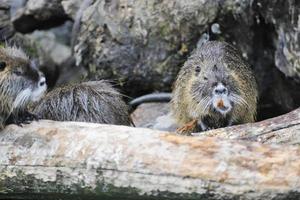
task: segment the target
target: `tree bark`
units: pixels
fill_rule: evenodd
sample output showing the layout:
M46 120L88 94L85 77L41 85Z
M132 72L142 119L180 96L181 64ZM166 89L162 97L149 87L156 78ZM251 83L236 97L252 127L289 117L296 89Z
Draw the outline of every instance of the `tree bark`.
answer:
M262 121L261 122L245 124L241 125L218 129L213 130L201 133L197 133L193 135L209 136L232 139L240 139L253 141L257 141L263 143L291 144L300 144L300 108L284 115Z
M300 146L263 144L255 142L222 139L211 137L195 137L181 136L169 133L146 129L121 126L68 122L41 121L26 125L22 128L14 125L9 126L0 133L0 199L161 199L273 199L300 199Z

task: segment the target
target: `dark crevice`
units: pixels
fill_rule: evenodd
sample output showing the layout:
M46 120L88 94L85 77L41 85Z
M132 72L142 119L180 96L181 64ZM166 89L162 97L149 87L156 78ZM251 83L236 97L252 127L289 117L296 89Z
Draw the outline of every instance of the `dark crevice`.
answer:
M291 111L299 106L296 100L300 93L295 92L299 86L293 83L285 77L283 73L275 67L274 58L276 48L274 45L274 38L277 38L276 32L274 26L265 22L264 18L260 15L256 13L254 22L255 22L251 28L254 32L253 41L253 49L252 60L256 77L258 83L258 87L260 96L258 106L258 111L257 120L259 121L281 115Z
M232 13L222 13L215 22L220 25L221 35L214 35L210 30L209 34L211 40L222 40L233 44L237 48L239 49L245 59L249 62L252 67L258 84L259 98L257 112L257 121L259 121L274 117L290 112L300 106L300 95L299 84L284 75L275 65L275 59L276 45L278 36L274 24L269 23L264 19L264 15L260 11L255 0L251 8L246 9L244 15L238 16ZM254 16L251 18L247 17L249 16Z

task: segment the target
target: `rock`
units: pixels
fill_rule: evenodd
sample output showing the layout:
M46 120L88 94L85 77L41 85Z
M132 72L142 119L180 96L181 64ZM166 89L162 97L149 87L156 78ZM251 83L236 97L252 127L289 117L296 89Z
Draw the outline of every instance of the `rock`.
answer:
M80 6L84 0L62 0L61 3L65 12L68 16L74 20L75 20L78 9L79 11Z
M41 30L46 29L60 25L64 23L68 18L61 4L61 0L54 0L50 1L46 0L28 0L25 6L19 9L13 17L12 20L14 26L17 31L23 33L28 33L33 31L37 29Z
M67 1L69 0L62 2L62 4L67 13L69 13L71 16L74 22L73 29L72 27L71 42L71 48L74 49L74 46L77 42L78 34L80 29L83 12L92 4L93 0L72 1ZM75 53L72 51L72 55Z
M299 102L300 96L299 85L300 81L300 40L299 42L300 34L300 26L299 22L300 18L300 4L295 1L290 1L281 0L277 1L258 1L256 4L256 10L261 16L266 26L264 35L266 42L259 48L265 50L260 52L263 56L267 50L272 53L272 64L271 62L272 69L263 71L265 75L264 79L268 80L271 74L272 78L267 82L262 83L269 88L263 92L267 95L264 97L265 101L271 102L273 101L275 105L272 110L282 110L277 114L285 113L300 106ZM265 66L260 66L262 72ZM263 63L263 59L257 60Z
M131 117L136 127L151 128L156 130L169 131L174 131L178 128L175 122L170 113L170 104L168 103L145 103L138 106L131 115Z
M8 39L13 36L14 32L14 29L12 24L10 20L10 6L8 1L5 0L0 2L0 42Z
M152 128L154 124L157 117L167 114L169 111L170 107L168 103L145 103L140 105L139 105L131 115L133 121L136 127L143 127Z
M71 56L71 52L70 47L58 41L55 34L53 32L49 31L36 31L28 36L28 37L38 43L45 53L45 54L49 55L56 65L60 65L67 59Z
M292 0L279 0L277 1L259 1L259 10L266 21L274 26L276 32L276 36L274 38L275 43L274 44L276 48L275 55L275 63L277 68L281 71L288 77L294 78L296 80L300 83L300 2Z
M131 1L127 0L123 1L105 1L97 0L87 9L83 13L82 23L77 45L75 47L75 53L77 65L86 67L89 72L89 79L115 79L129 95L136 95L146 91L161 90L170 90L171 84L175 78L178 71L190 51L195 47L201 33L205 31L210 23L214 20L218 12L218 2L205 0L205 1L196 0L188 1L175 0L171 3L168 1L155 0L150 2L137 0Z
M58 86L66 84L77 83L81 82L85 80L87 76L87 70L84 68L77 66L76 66L74 57L71 56L60 65L59 74L59 76L56 83L56 86Z
M14 16L19 9L25 6L25 5L28 0L7 0L9 1L10 9L11 16Z
M167 113L167 114L157 117L154 123L152 128L156 130L166 131L173 132L174 132L179 128L176 123L175 119L172 117L171 113Z
M57 41L58 42L69 47L67 48L70 48L71 44L70 36L72 33L73 22L69 20L70 21L67 21L63 24L60 26L55 27L48 30L46 31L52 32L54 34Z

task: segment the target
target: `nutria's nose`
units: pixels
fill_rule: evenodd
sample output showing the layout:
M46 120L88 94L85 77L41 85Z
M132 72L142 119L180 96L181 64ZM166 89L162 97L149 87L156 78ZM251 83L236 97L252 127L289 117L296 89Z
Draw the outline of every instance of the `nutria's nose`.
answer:
M214 90L215 94L225 94L227 91L227 89L225 88L221 89L216 89Z
M223 84L219 83L215 88L213 92L214 92L214 94L218 95L227 94L228 92L228 90Z

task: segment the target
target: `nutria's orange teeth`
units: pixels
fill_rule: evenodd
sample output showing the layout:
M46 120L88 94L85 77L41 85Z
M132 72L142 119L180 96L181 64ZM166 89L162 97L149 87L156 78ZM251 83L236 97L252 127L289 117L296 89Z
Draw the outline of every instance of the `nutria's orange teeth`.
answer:
M219 100L217 104L217 107L222 108L224 107L224 103L223 100Z

